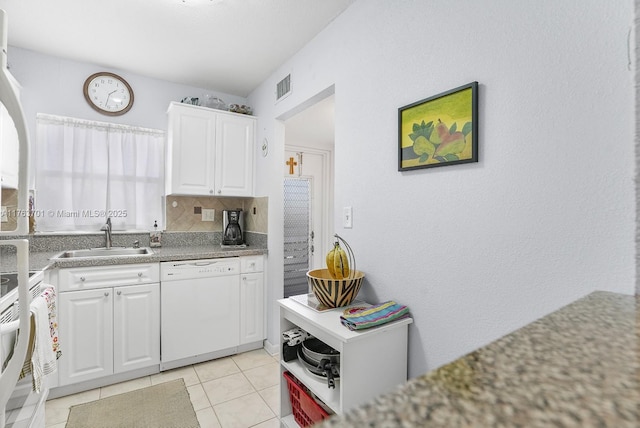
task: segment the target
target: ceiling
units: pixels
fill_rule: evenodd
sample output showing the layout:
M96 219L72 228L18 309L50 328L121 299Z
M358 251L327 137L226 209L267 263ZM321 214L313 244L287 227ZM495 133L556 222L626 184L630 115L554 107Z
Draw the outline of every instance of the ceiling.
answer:
M8 13L9 45L57 57L119 69L154 78L245 97L356 0L55 0L0 0L0 7Z

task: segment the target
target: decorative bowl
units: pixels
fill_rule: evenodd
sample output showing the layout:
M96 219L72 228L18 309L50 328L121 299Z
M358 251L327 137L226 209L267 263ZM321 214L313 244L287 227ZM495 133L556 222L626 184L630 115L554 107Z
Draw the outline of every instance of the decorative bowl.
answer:
M364 272L358 271L353 271L349 277L342 279L336 279L331 276L328 269L318 269L307 272L307 276L308 282L311 286L314 294L320 303L329 308L335 308L349 305L356 297L361 287L364 276Z
M227 106L225 102L221 99L217 97L212 95L206 94L203 98L202 106L215 109L223 110L227 110Z

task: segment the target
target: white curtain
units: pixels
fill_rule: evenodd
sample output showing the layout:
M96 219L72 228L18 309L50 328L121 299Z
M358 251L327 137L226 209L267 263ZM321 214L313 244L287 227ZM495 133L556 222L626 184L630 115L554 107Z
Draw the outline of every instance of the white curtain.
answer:
M35 162L36 190L35 210L37 231L98 231L105 222L107 217L111 217L113 230L150 230L156 220L161 229L164 223L163 195L164 187L164 144L165 136L164 131L41 114L37 114Z

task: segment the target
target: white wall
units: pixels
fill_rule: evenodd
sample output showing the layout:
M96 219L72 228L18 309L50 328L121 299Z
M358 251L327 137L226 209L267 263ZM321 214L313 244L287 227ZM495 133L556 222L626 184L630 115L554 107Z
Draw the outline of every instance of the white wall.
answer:
M201 97L205 94L216 95L228 103L247 104L245 98L214 91L156 79L94 64L67 60L42 54L29 50L8 46L8 62L11 74L17 79L22 88L20 94L23 108L28 124L31 141L35 141L36 113L43 113L80 118L104 122L117 123L163 130L167 130L167 109L171 101L179 101L187 96ZM134 93L134 105L126 114L119 116L109 116L103 115L92 109L86 101L83 94L83 86L87 77L98 71L107 71L119 74L131 85ZM34 167L31 167L30 189L34 187Z
M35 134L35 121L36 113L44 113L166 130L168 121L166 112L171 101L178 101L187 96L201 97L205 94L217 95L228 104L235 103L246 104L246 98L147 77L121 70L104 67L94 64L72 61L41 54L29 50L8 46L8 61L12 75L16 78L22 87L21 100L30 129L32 139ZM117 73L126 79L134 90L134 104L131 110L122 116L108 116L98 113L89 106L83 95L83 85L87 77L98 71L107 71Z
M410 377L420 375L532 321L596 289L633 294L635 279L634 219L633 74L628 68L627 35L632 23L633 1L577 0L522 2L507 0L462 1L436 0L359 0L250 95L249 100L259 118L258 141L266 137L271 143L269 156L258 160L258 193L269 195L269 298L277 299L282 280L281 168L284 161L282 126L276 122L309 98L335 83L335 225L343 206L353 206L354 229L335 228L353 247L360 268L367 273L363 296L372 302L393 299L410 307L415 321L410 330ZM472 81L479 81L479 163L399 173L397 169L397 108ZM274 106L275 83L290 72L293 94ZM270 302L269 341L278 343L277 306Z

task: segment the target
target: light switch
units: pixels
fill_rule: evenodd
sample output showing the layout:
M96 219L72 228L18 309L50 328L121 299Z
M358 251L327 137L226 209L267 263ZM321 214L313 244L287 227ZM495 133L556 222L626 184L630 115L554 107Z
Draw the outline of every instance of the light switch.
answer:
M348 228L352 228L352 223L353 225L352 218L352 207L344 207L343 210L343 227Z

